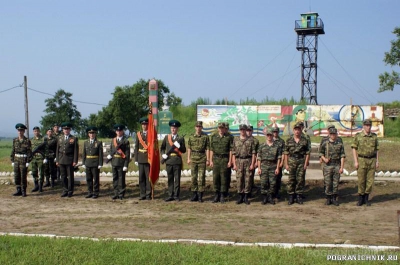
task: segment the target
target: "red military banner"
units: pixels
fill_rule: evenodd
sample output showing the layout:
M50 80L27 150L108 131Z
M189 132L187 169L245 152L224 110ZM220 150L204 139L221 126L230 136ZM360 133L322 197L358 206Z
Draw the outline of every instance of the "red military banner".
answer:
M149 179L152 186L152 191L154 190L154 186L158 180L159 179L160 165L160 155L158 145L158 141L156 127L155 129L154 122L152 112L150 111L148 118L149 127L148 128L148 139L147 137L148 145L148 161L150 165Z

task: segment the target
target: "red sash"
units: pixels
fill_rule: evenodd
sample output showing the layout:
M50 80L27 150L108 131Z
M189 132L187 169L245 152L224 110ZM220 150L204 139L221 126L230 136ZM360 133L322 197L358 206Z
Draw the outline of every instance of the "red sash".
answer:
M172 136L170 133L168 136L168 141L170 146L174 146L173 142L172 141ZM174 151L178 153L179 156L183 155L182 154L181 150L180 152L179 149L175 147L174 150Z
M123 151L119 148L118 150L117 148L117 152L124 160L126 156L125 155ZM114 141L114 146L116 147L118 146L117 141L117 137L115 137L113 143Z

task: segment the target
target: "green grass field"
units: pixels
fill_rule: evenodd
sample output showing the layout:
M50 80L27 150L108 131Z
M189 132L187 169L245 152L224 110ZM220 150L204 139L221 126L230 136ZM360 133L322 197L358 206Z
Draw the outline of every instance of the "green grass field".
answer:
M327 260L334 255L344 257L352 257L358 259L383 255L385 259L394 258L399 258L400 252L388 251L376 251L365 249L318 249L298 248L288 249L273 247L248 247L188 244L137 242L107 240L95 241L83 239L60 239L36 237L24 237L0 236L0 264L121 264L242 264L314 264L328 264L332 262ZM371 261L355 260L357 261L334 261L334 264L371 264ZM398 261L374 261L373 264L398 264Z

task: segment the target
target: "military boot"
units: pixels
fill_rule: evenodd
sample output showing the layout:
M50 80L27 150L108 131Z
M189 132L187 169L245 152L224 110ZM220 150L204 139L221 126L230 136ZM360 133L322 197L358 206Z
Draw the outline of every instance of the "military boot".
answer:
M33 192L37 192L39 189L39 184L37 180L34 180L34 183L35 187L30 191Z
M199 195L198 202L202 203L203 201L204 203L203 198L203 192L200 192Z
M223 192L221 192L220 201L223 205L226 201L225 199L227 195L227 193Z
M294 196L295 195L291 194L290 193L288 201L288 205L292 205L294 202Z
M359 199L357 203L357 206L362 206L364 203L364 195L359 195Z
M336 206L339 206L338 197L338 195L336 194L334 194L332 199L332 203Z
M303 199L301 194L298 194L297 197L297 203L299 204L303 204Z
M244 195L245 194L241 193L237 195L239 195L237 202L236 200L236 204L240 204L243 203L244 199Z
M367 206L371 206L371 203L369 201L369 194L365 194L364 197L364 201L366 205Z
M22 197L26 197L27 196L26 191L26 187L23 187L22 190Z
M43 192L43 182L41 182L43 181L39 182L39 190L38 190L40 193Z
M50 185L49 176L46 176L46 181L45 185L42 186L44 187L50 187Z
M326 200L325 205L330 205L332 201L331 196L332 195L326 195Z
M213 202L214 203L218 203L220 200L220 192L215 192L215 196Z
M193 192L193 195L190 201L193 202L198 201L198 193L197 192Z
M52 189L53 187L54 189L55 183L55 181L52 177L51 180L51 185L50 183Z
M247 205L251 204L249 203L251 202L247 199L249 199L249 195L246 193L244 196L244 203Z
M22 194L21 187L17 187L16 190L17 191L13 194L11 195L14 196L21 196Z
M261 195L263 196L262 205L263 205L267 204L268 200L268 198L266 194Z
M270 195L269 193L268 198L268 202L273 205L275 205L275 202L271 193Z

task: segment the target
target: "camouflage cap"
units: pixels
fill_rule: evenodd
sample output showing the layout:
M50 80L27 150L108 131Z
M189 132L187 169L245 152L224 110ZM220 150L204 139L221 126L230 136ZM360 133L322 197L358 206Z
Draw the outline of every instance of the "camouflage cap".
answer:
M266 135L272 135L273 133L273 128L267 128L265 132Z
M228 129L229 129L229 123L227 122L225 123L223 124L225 124L225 128Z
M279 134L280 130L278 127L274 127L270 130L272 130L272 132L278 132Z
M203 122L201 121L197 121L195 125L195 127L203 127Z
M327 126L327 127L328 132L331 128L335 128L335 125L331 124Z
M225 123L221 122L218 123L218 128L225 128Z
M253 127L254 126L250 125L248 126L247 127L248 132L249 131L253 131Z
M304 122L300 121L296 123L298 124L296 125L303 127L304 127Z
M15 127L17 130L24 130L28 128L23 124L21 123L17 123Z
M296 124L292 127L295 128L300 128L301 130L302 127L298 121L297 123L294 123Z
M247 130L248 128L249 127L245 124L240 124L239 126L239 130Z
M337 129L335 128L330 128L329 131L330 134L337 134Z
M370 119L366 119L363 121L363 125L372 125L372 121Z

